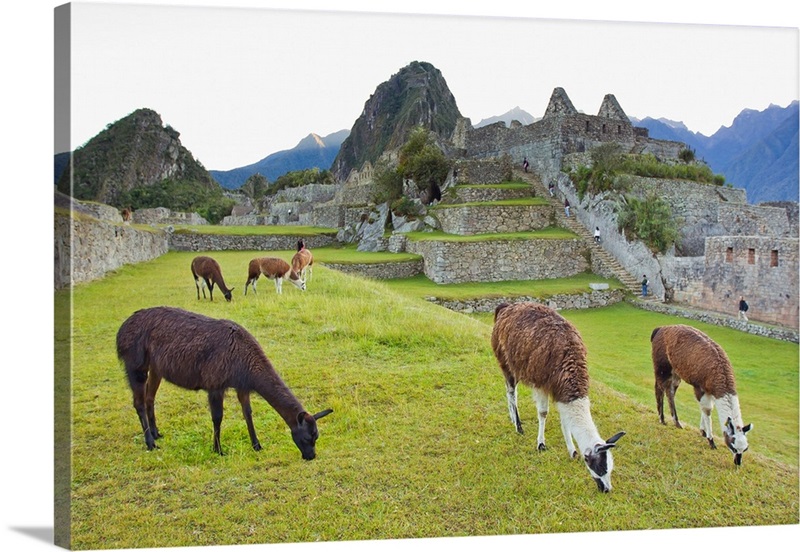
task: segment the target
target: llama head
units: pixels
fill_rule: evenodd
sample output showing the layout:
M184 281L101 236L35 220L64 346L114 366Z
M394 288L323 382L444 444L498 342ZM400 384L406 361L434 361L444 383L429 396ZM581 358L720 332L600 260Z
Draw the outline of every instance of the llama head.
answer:
M331 408L312 415L306 412L300 412L297 416L297 424L291 431L292 437L296 445L301 452L302 458L306 460L312 460L316 457L315 444L318 438L318 431L316 421L317 420L331 413Z
M289 273L289 281L299 289L302 291L306 291L306 283L294 269L291 269Z
M611 473L613 469L613 458L610 449L616 446L616 443L626 432L620 432L609 438L606 442L596 444L584 454L584 460L589 471L596 483L600 492L608 492L612 489L611 480Z
M232 292L234 288L230 288L229 290L226 290L223 294L227 302L230 302L232 299Z
M737 466L741 465L742 457L743 453L749 448L746 435L752 428L752 424L748 424L740 428L734 426L732 418L728 417L723 429L723 434L726 445L734 455L734 462Z

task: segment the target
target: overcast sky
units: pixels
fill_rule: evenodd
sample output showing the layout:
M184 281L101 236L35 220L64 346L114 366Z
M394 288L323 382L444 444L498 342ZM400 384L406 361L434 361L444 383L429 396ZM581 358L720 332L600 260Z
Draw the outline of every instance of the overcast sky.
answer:
M256 162L271 153L291 148L312 131L322 136L351 127L376 87L413 60L430 62L441 71L463 114L474 123L517 106L540 118L555 87L563 87L579 111L596 114L605 95L613 93L629 117L664 117L685 123L689 129L710 136L746 108L762 110L774 103L783 107L798 98L798 28L680 23L599 21L589 13L586 20L575 20L582 12L537 18L531 8L517 16L460 10L451 15L329 11L285 10L286 2L239 3L276 8L243 7L228 9L204 6L153 5L149 3L109 4L74 3L72 7L72 144L55 146L61 151L78 147L111 123L142 107L151 108L181 134L181 141L207 169L227 170Z

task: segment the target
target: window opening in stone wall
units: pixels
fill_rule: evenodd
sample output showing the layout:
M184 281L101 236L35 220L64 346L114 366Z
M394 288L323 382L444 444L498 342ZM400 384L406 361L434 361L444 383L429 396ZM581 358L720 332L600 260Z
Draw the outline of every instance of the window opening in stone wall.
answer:
M748 250L748 264L755 264L755 249L751 248L749 249Z
M604 135L607 131L605 122L602 126L602 133L604 133Z
M777 267L779 263L778 262L778 250L772 250L771 253L770 266L773 267Z
M586 121L585 126L586 126L586 130L587 132L590 131L590 122L588 121Z
M622 133L621 125L618 125L617 128L617 133L620 134Z
M729 263L733 262L733 247L727 247L726 254L726 262Z

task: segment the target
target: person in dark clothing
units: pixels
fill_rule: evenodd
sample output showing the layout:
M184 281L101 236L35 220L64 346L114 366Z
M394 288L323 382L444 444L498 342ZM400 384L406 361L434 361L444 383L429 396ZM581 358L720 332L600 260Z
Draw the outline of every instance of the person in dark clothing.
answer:
M648 284L649 282L646 275L643 275L643 279L641 284L642 286L642 297L646 297L647 295Z
M744 296L740 296L739 302L738 313L738 318L748 322L748 318L746 313L749 309L749 306L745 300Z

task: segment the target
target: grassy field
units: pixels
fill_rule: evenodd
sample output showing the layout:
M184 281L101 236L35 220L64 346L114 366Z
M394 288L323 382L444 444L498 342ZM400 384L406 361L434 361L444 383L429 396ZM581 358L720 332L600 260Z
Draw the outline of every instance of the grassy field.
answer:
M548 451L536 452L536 412L527 390L520 391L520 413L528 432L517 436L507 415L504 384L490 348L491 317L461 315L428 303L397 285L363 280L318 266L305 294L288 285L281 296L263 282L257 295L242 296L247 264L254 252L214 252L235 291L233 302L198 300L189 269L192 253L170 253L153 261L125 267L99 281L74 288L72 491L73 549L288 542L784 524L798 524L798 346L719 328L702 327L727 350L734 363L745 421L755 423L743 465L737 470L727 449L710 450L695 428L699 413L689 387L678 390L678 409L688 427L682 431L656 422L648 338L653 326L686 321L621 305L605 309L563 313L577 325L588 346L594 419L603 437L627 431L615 452L614 491L601 495L581 461L568 460L555 409L551 410L547 428ZM234 393L229 393L222 428L223 457L213 453L211 422L205 395L162 384L156 403L163 439L152 453L146 450L125 377L113 348L117 328L135 309L166 304L241 323L258 339L280 374L310 412L333 407L334 413L321 420L316 461L303 462L282 420L260 397L253 397L254 421L264 450L253 452ZM56 293L56 304L63 304L65 294Z

